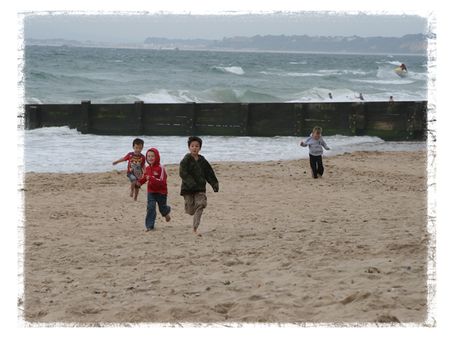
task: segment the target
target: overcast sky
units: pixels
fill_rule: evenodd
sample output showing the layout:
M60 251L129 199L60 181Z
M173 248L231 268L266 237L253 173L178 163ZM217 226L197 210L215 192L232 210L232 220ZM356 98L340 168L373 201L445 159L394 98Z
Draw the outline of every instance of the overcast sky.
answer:
M122 14L117 15L105 14L97 14L75 15L69 13L52 15L28 14L24 17L24 38L47 39L57 38L111 42L142 42L148 37L221 39L225 37L240 36L271 35L337 35L346 36L357 35L365 37L370 36L401 36L406 34L427 33L427 18L415 15L400 15L346 14L342 12L318 12L300 13L220 15L170 15Z

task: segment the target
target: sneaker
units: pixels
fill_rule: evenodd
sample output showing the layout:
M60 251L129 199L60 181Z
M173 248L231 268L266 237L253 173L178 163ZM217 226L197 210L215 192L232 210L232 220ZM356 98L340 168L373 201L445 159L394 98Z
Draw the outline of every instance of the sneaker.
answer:
M169 222L171 219L170 215L168 213L165 217L166 222Z

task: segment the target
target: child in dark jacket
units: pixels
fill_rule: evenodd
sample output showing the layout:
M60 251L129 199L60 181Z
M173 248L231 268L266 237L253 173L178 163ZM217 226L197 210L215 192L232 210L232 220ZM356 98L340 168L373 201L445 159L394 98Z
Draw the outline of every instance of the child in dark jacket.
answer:
M210 184L215 192L219 192L219 184L214 172L214 171L209 163L203 156L199 154L202 146L202 142L201 138L193 136L195 137L189 137L188 142L189 153L185 155L183 159L180 163L179 173L182 180L181 189L181 194L185 200L185 212L190 215L193 215L193 232L199 236L202 236L197 231L199 226L202 214L207 205L206 188L206 181Z
M147 195L148 199L147 204L147 211L145 220L146 232L154 229L156 217L156 204L157 202L161 214L168 223L171 219L169 214L171 210L170 206L167 205L167 174L164 167L160 163L160 156L158 150L155 148L150 148L146 154L146 158L148 165L143 176L138 180L136 185L140 187L142 185L147 182Z

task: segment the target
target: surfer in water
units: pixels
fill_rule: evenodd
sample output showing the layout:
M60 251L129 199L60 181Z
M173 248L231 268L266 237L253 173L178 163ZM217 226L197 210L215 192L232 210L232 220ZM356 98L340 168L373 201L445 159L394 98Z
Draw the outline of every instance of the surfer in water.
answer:
M402 64L394 69L394 71L399 77L403 77L402 78L407 76L408 72L406 65L403 62Z

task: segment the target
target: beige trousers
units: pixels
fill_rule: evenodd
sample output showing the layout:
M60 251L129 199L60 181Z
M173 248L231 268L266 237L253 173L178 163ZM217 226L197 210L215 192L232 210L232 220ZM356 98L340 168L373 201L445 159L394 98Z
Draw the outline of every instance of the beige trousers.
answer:
M189 194L184 194L183 196L185 200L185 212L190 215L193 215L193 229L197 229L200 223L201 217L204 209L207 205L207 200L206 193L202 192L197 193Z

